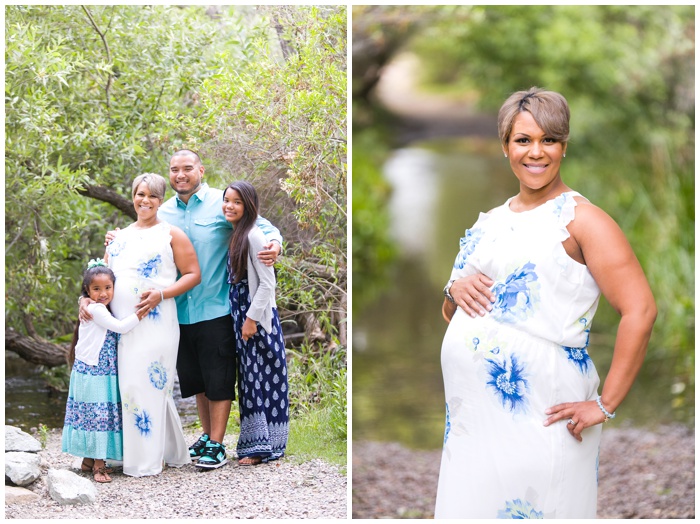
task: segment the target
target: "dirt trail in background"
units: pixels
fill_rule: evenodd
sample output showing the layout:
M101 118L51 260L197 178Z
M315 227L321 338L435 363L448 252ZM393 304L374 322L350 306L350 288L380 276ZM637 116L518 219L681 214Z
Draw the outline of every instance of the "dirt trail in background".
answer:
M395 58L391 63L384 67L381 79L376 88L375 94L383 106L400 119L399 142L406 143L418 140L455 136L477 136L487 138L497 138L497 120L495 115L479 113L474 108L475 98L473 94L466 93L461 97L457 98L422 92L417 87L420 64L414 55L404 54Z

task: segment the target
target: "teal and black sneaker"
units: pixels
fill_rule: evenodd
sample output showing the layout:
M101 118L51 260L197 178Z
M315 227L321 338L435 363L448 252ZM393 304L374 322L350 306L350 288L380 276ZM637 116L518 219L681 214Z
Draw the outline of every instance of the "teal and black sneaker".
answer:
M196 461L203 456L206 444L206 443L210 441L210 438L208 434L203 434L194 444L189 447L190 460Z
M212 469L215 469L220 467L227 463L226 452L224 445L209 439L205 446L204 452L200 459L195 464L196 467Z

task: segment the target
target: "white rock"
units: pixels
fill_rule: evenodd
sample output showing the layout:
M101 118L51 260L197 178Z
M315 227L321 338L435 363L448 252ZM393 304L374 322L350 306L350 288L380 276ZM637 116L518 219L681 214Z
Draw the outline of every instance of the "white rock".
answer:
M17 451L18 452L38 452L42 450L41 443L36 439L27 433L16 427L8 425L5 425L5 452Z
M72 472L67 470L49 469L47 477L49 493L52 499L63 505L72 504L82 504L93 503L96 499L96 489L91 481Z
M26 488L12 486L5 486L5 504L18 503L30 503L42 497Z
M31 484L41 476L40 459L38 455L32 453L18 452L7 452L5 455L5 470L6 476L14 484L20 486L25 486Z

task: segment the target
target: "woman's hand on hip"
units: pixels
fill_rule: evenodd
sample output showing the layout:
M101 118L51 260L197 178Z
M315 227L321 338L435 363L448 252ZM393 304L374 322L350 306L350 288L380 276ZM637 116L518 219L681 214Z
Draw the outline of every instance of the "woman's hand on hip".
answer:
M605 422L606 417L602 412L595 401L590 401L574 402L558 404L546 410L544 413L550 416L545 420L544 425L547 426L559 421L565 421L567 429L572 436L580 442L582 441L581 432L586 428Z
M467 314L474 318L478 315L483 316L492 309L491 303L495 301L495 297L491 291L491 287L494 282L488 277L481 273L472 275L455 280L450 288L450 294L453 298L457 306L461 307Z

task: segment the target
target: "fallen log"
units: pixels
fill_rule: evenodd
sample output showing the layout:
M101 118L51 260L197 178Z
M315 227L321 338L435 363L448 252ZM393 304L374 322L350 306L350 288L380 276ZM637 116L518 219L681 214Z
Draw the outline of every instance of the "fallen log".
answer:
M10 328L5 330L5 349L16 353L25 360L31 363L44 365L48 367L56 367L67 363L67 357L69 349L67 346L56 344L40 338L23 335Z

